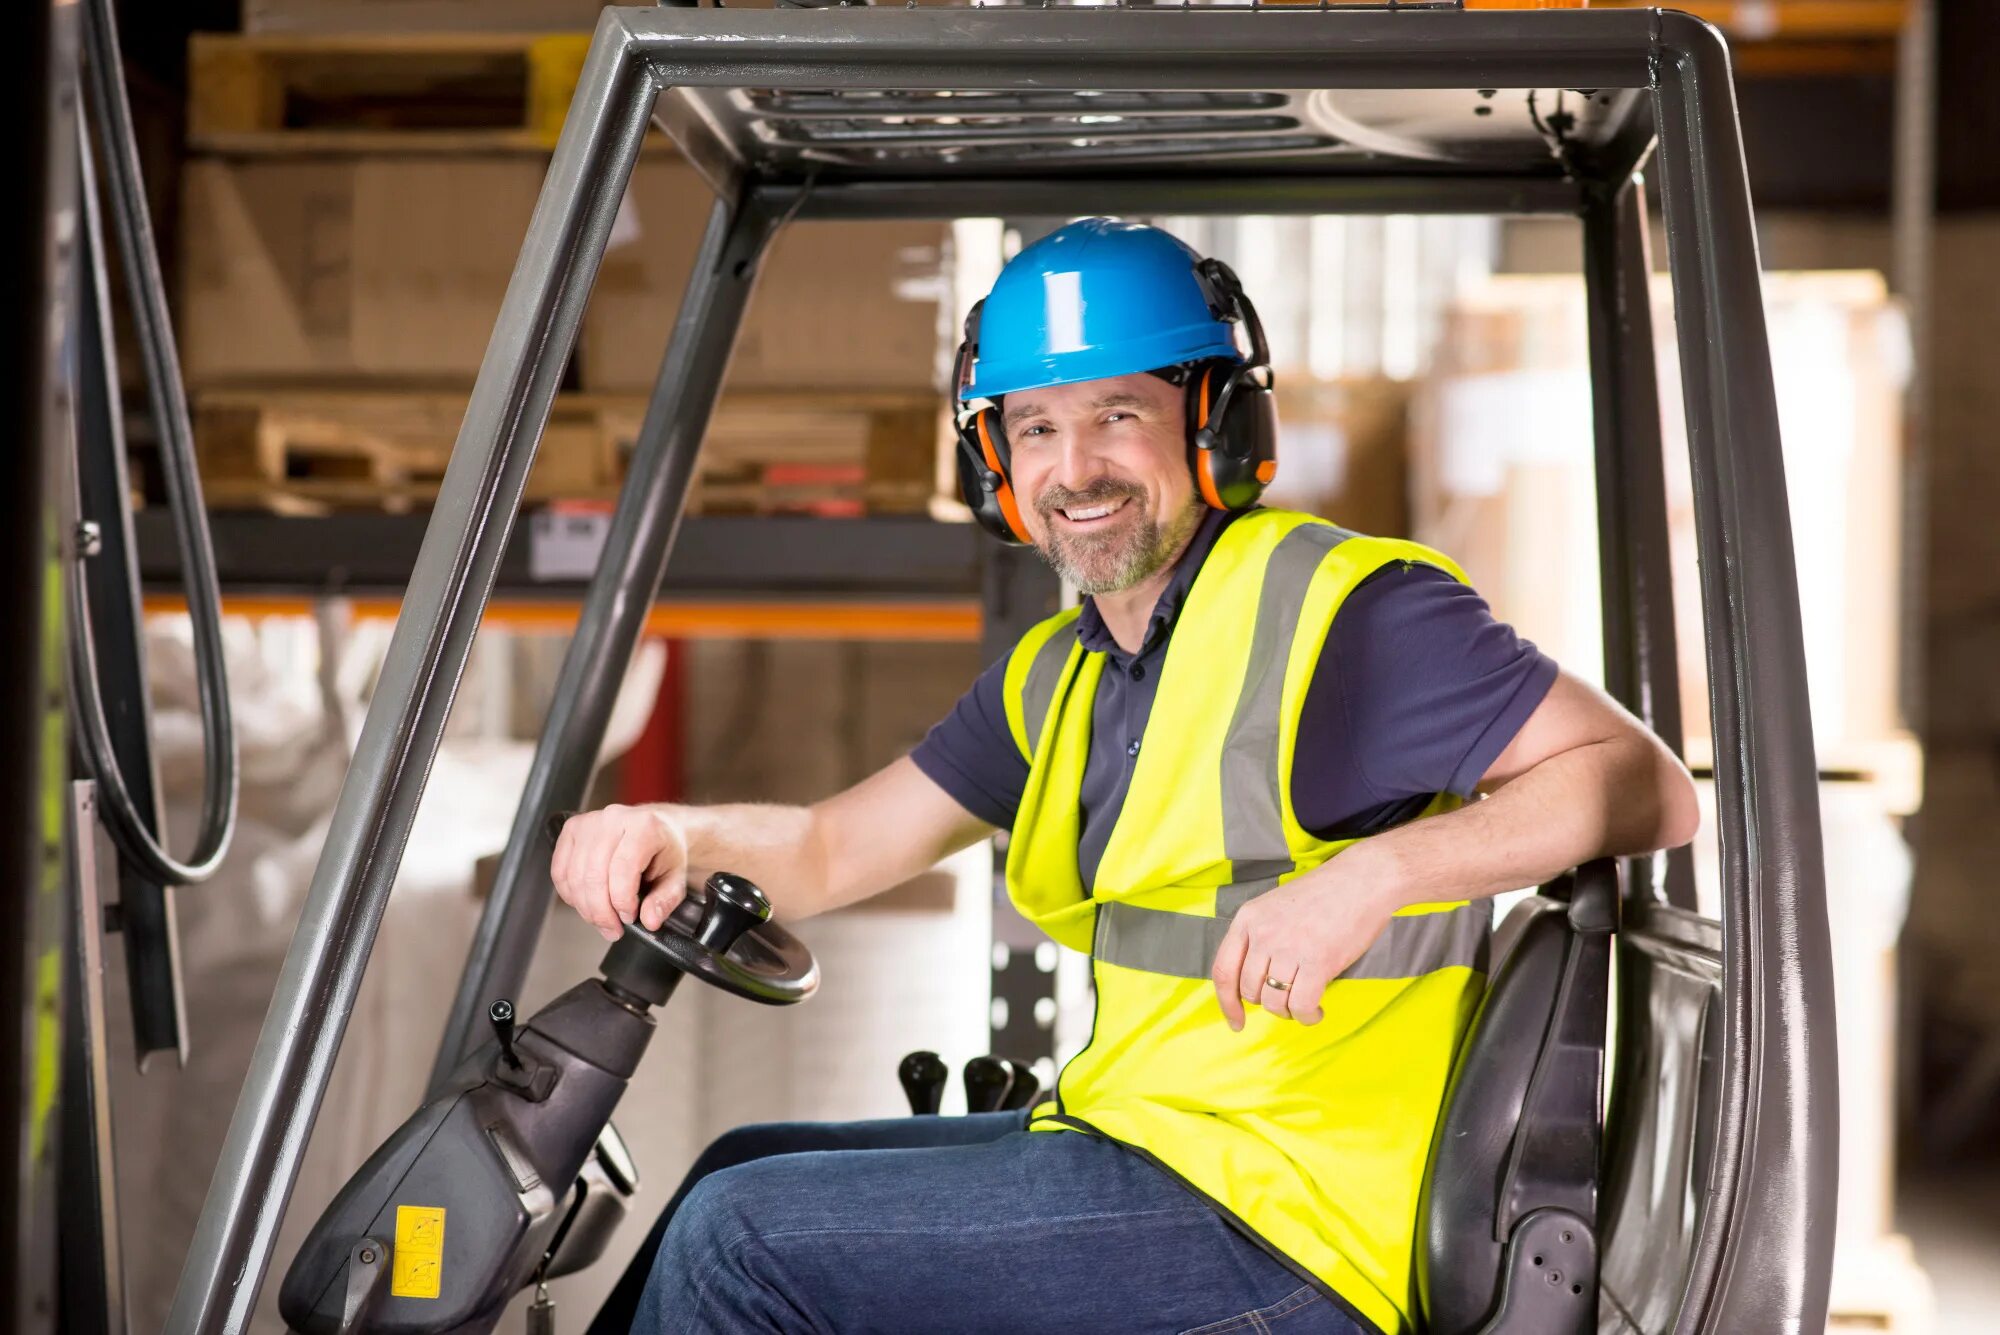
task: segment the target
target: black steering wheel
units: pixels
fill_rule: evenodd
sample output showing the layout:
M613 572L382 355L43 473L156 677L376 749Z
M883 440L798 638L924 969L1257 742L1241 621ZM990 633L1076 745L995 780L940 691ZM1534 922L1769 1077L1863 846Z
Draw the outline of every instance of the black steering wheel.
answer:
M768 1005L794 1004L810 997L817 989L820 971L809 949L787 929L771 921L772 907L763 891L745 877L717 871L698 892L693 885L656 933L635 922L625 925L623 936L608 950L600 969L607 982L652 1007L664 1004L684 974L733 994ZM572 813L551 814L543 826L552 846Z
M718 871L699 892L692 887L656 933L636 923L626 925L623 937L608 950L601 970L608 980L656 1005L663 1003L682 973L749 1000L772 1005L794 1004L810 997L819 984L819 969L808 948L786 928L770 921L771 905L761 889L745 878Z

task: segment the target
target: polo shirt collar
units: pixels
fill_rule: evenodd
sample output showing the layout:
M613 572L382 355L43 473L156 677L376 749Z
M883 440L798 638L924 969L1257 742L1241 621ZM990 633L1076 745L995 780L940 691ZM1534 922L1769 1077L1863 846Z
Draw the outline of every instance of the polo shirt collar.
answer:
M1238 513L1208 509L1176 566L1172 577L1157 599L1143 642L1135 657L1145 656L1163 644L1169 635L1190 589L1223 530ZM1092 597L1082 598L1077 630L1080 643L1087 652L1105 652L1122 662L1128 657L1105 625Z

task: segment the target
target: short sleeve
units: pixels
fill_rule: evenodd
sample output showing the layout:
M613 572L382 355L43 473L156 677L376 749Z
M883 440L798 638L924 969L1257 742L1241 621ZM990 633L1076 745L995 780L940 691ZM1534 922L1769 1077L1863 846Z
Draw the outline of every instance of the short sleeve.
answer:
M971 814L996 828L1011 828L1025 788L1029 767L1013 738L1006 718L1004 684L1007 661L1004 657L987 668L942 721L934 725L909 755L919 769Z
M1494 615L1479 593L1437 568L1401 561L1378 572L1352 591L1335 618L1302 709L1293 780L1295 808L1307 829L1363 833L1382 826L1381 813L1414 814L1438 792L1468 796L1547 694L1558 666Z

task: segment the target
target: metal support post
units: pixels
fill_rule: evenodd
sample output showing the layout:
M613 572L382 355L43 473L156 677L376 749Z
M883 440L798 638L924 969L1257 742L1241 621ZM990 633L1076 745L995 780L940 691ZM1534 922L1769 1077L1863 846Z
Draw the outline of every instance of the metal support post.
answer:
M671 555L696 461L763 252L779 221L750 201L717 200L647 409L620 499L561 671L491 895L486 902L431 1075L430 1094L437 1095L460 1060L484 1038L486 1007L493 997L519 995L553 893L547 870L551 847L543 825L549 813L578 807L584 799L618 692Z
M62 665L64 623L57 497L70 439L74 367L63 352L74 336L75 124L78 29L76 5L33 0L17 12L16 26L0 50L0 102L10 126L0 164L11 187L9 207L0 213L0 253L13 280L14 297L0 311L0 407L9 447L0 451L0 625L7 627L8 651L0 656L0 1015L0 1237L0 1331L42 1335L56 1329L56 1230L60 1128L58 1083L66 929L61 845L67 754Z
M1656 13L1656 97L1664 207L1681 353L1706 622L1723 895L1724 1070L1709 1175L1676 1335L1825 1328L1836 1190L1838 1111L1831 966L1816 780L1794 552L1751 206L1726 46L1714 29L1682 13Z
M1650 302L1651 267L1642 180L1632 177L1594 194L1583 214L1584 266L1588 307L1606 687L1610 694L1654 731L1677 756L1684 751L1660 410ZM1682 848L1666 856L1660 885L1652 872L1628 877L1628 893L1645 888L1678 909L1696 909L1691 853Z
M72 890L70 977L67 984L63 1069L63 1186L60 1203L61 1324L66 1335L125 1335L127 1328L120 1224L107 1064L103 945L105 929L96 841L98 819L94 783L85 779L69 784L66 829L69 848L68 876Z
M618 206L644 136L656 90L626 41L614 11L605 11L586 62L472 395L315 874L212 1179L166 1326L174 1335L247 1330L278 1231L469 651Z
M1936 0L1911 0L1898 48L1891 190L1891 286L1903 305L1910 333L1911 359L1902 417L1905 438L1901 546L1901 600L1898 706L1909 726L1921 732L1925 724L1930 555L1929 526L1933 450L1930 441L1934 310L1932 259L1936 229L1937 85L1938 37Z
M93 525L98 549L88 560L97 573L86 584L98 679L116 762L138 814L147 817L149 832L157 839L164 833L158 802L138 571L118 365L112 330L102 219L89 137L79 123L79 166L83 224L78 243L78 373L76 470L82 520ZM128 858L118 857L118 925L122 934L135 1050L142 1071L155 1052L168 1051L185 1065L187 1039L173 887Z

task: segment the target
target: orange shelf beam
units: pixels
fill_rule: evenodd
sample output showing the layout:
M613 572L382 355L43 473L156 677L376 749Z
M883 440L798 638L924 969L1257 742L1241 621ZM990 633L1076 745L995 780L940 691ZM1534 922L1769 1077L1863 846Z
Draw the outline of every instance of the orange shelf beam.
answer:
M873 601L678 602L655 605L646 617L645 635L699 639L835 639L884 641L977 642L981 631L981 611L973 600L899 602ZM483 623L518 630L557 633L573 633L581 610L579 600L507 600L489 602ZM315 600L288 596L230 595L223 597L224 614L254 618L311 616ZM400 611L400 599L357 596L349 601L357 618L393 621ZM186 612L185 600L178 595L146 595L143 608L148 614Z
M1591 9L1660 8L1683 11L1718 26L1738 42L1772 39L1799 40L1885 39L1899 37L1908 19L1910 0L1649 0L1592 0Z

